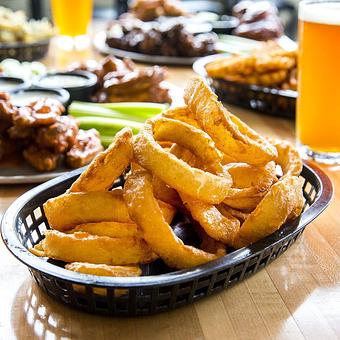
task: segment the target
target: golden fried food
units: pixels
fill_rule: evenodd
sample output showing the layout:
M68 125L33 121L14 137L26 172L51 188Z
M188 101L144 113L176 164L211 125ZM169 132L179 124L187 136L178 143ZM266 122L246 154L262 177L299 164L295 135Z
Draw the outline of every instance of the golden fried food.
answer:
M277 180L276 173L276 167L275 162L271 161L264 166L255 166L244 163L230 163L224 167L232 177L233 183L232 187L229 194L227 198L240 198L245 197L258 196L259 194L267 192L273 183Z
M213 168L218 171L222 171L222 167L220 161L222 160L222 156L216 148L214 143L208 134L199 129L192 126L186 123L171 119L165 118L160 118L155 121L153 128L154 130L154 136L156 141L168 141L179 144L189 150L199 158L208 164L210 168Z
M238 231L240 224L239 220L227 213L223 215L217 208L216 206L193 198L189 195L183 193L179 191L179 193L184 205L188 210L194 220L198 222L207 235L216 240L228 245L232 245L233 239ZM171 153L175 154L179 158L180 158L191 166L197 166L199 163L194 155L189 151L177 145L171 148Z
M191 80L185 91L184 99L190 110L194 113L201 128L208 133L215 143L217 148L238 161L256 165L260 165L276 159L277 155L276 149L263 137L258 134L235 116L228 112L218 100L216 95L211 91L206 83L201 78L196 78Z
M281 167L282 171L282 178L289 176L298 176L301 172L303 167L303 163L297 150L292 144L286 141L282 141L273 139L271 141L276 148L278 153L277 164Z
M86 274L102 276L123 277L128 277L141 276L142 272L139 266L113 266L102 264L97 264L78 262L74 262L65 265L65 269L73 271Z
M273 71L265 73L257 73L251 74L246 76L237 74L229 75L225 75L223 79L230 81L247 84L253 84L265 86L274 86L283 83L287 78L288 73L287 70L275 70L277 71Z
M84 223L101 222L105 221L108 222L112 221L121 222L131 222L131 220L127 210L121 193L112 191L99 191L97 192L81 192L64 194L48 200L44 205L44 211L50 226L54 229L61 231L67 230Z
M131 128L125 128L117 133L110 147L103 152L97 155L90 165L70 187L69 192L105 191L111 188L115 180L119 177L132 161L133 155L132 138L133 136Z
M226 254L226 246L236 248L247 246L276 231L286 222L299 217L305 203L299 176L302 169L302 163L295 148L289 143L262 137L225 109L208 87L201 79L194 79L187 88L185 94L186 106L169 110L145 123L139 134L133 139L131 130L123 129L106 152L100 154L72 186L69 192L47 201L43 207L51 230L46 231L45 239L31 249L31 253L71 263L65 268L82 273L108 276L141 275L137 267L116 268L111 266L144 264L159 259L172 268L180 269L193 267L217 259ZM114 182L122 174L122 187L111 188ZM119 296L127 291L119 289L114 292ZM96 290L95 294L106 294L106 290ZM75 290L82 291L83 287L74 285ZM283 175L277 172L280 166Z
M182 206L182 202L176 190L172 188L156 176L153 176L153 189L155 197L161 201L165 202L177 208Z
M246 246L278 230L282 224L286 221L288 217L302 197L302 190L298 178L294 176L290 176L274 184L270 190L244 222L234 240L234 248L240 248Z
M137 266L111 266L103 264L82 263L78 262L74 262L65 265L65 269L80 273L100 276L121 277L134 277L141 276L142 270ZM107 292L105 288L93 288L93 292L96 294L106 296ZM114 289L114 296L121 296L127 293L127 289ZM80 292L84 292L86 287L77 284L73 284L74 290Z
M209 77L224 79L230 81L247 84L251 84L272 87L278 87L284 89L289 89L296 90L296 76L297 54L297 50L288 51L281 48L277 43L271 42L263 43L261 48L254 50L250 55L242 56L237 55L218 58L207 64L205 68Z
M126 265L140 263L147 263L154 260L155 256L152 250L142 239L135 237L129 237L113 238L105 236L98 236L83 232L76 232L72 234L67 234L54 230L49 230L45 232L45 237L41 245L43 256L67 262L86 262L98 264L117 265Z
M170 108L162 113L162 117L169 118L184 122L195 127L199 128L198 122L196 120L194 114L193 114L189 111L187 106L183 106L183 107Z
M223 202L225 204L230 207L247 213L252 212L261 201L263 198L265 193L261 194L259 194L255 196L246 197L234 198L225 198Z
M138 227L135 223L121 222L96 222L92 223L87 223L81 224L70 230L66 231L66 233L71 234L77 232L86 232L92 235L102 236L106 236L114 238L127 237L138 237L142 238L142 234Z
M217 207L220 212L225 216L227 216L231 215L235 217L242 223L246 220L249 215L249 213L242 212L242 211L232 208L222 203L223 204L218 205Z
M141 228L146 242L151 246L155 253L161 257L165 263L172 267L180 269L194 266L205 263L217 258L218 255L205 252L204 251L190 246L184 245L182 241L176 237L168 223L163 218L161 211L153 194L152 179L151 175L145 171L141 170L130 174L125 183L124 188L124 198L126 202L130 216Z
M219 176L191 167L187 164L163 149L157 143L153 135L153 128L156 121L148 120L134 141L134 156L136 161L144 168L148 170L154 175L158 177L171 187L181 191L209 203L219 203L227 196L231 183L231 177Z

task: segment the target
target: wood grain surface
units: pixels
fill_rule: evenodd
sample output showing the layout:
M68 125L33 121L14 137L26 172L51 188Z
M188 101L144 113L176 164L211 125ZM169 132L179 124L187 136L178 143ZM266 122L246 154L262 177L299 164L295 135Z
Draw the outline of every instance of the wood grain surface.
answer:
M330 339L340 339L340 224L339 220L340 202L340 166L322 167L331 179L335 188L334 198L329 208L314 222L308 226L303 235L294 245L266 268L248 279L223 292L186 307L166 313L148 317L130 318L114 318L91 315L73 310L55 301L38 289L29 274L28 270L8 252L0 240L0 339L144 339ZM294 122L258 114L232 106L227 106L230 110L262 134L286 139L294 141ZM97 58L93 51L65 53L53 49L46 63L57 68L63 67L72 61L93 57ZM0 215L20 195L31 188L28 186L0 186ZM169 68L169 80L182 88L193 73L190 68Z

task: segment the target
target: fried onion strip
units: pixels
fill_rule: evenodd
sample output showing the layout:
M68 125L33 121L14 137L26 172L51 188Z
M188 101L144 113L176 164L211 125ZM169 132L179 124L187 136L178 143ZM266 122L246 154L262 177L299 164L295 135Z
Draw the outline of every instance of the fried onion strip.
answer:
M302 195L301 186L297 177L290 176L292 177L286 177L274 184L267 194L245 221L242 225L234 241L234 248L240 248L255 242L260 239L265 237L279 229L296 206Z
M154 122L150 120L145 123L143 128L137 136L134 143L134 156L136 160L141 166L149 171L154 175L158 177L171 187L181 191L203 201L210 203L220 203L227 195L232 184L230 176L219 176L191 167L186 163L168 152L158 145L153 136L153 128Z
M185 90L185 101L191 111L194 113L197 120L202 129L209 134L214 141L218 149L230 156L238 161L256 165L265 164L272 160L276 159L277 155L276 149L265 138L261 136L236 117L229 113L217 99L217 97L204 82L201 78L196 78L191 81Z
M86 262L99 264L116 265L124 265L140 263L147 263L153 261L155 257L154 253L144 240L134 237L110 238L111 237L91 235L85 232L77 232L73 234L67 234L54 230L49 230L45 232L45 238L41 244L44 252L44 256L66 262Z
M133 143L132 138L133 136L131 128L125 128L118 132L109 148L97 155L88 167L71 186L68 192L78 192L101 191L109 190L112 186L115 180L119 177L132 161L133 155Z
M153 195L152 178L150 174L145 171L137 171L129 175L124 186L124 198L126 202L130 216L141 228L145 239L155 253L159 255L169 266L180 269L199 265L208 262L217 258L218 256L184 244L180 239L176 237L168 223L164 219L158 205L156 200Z

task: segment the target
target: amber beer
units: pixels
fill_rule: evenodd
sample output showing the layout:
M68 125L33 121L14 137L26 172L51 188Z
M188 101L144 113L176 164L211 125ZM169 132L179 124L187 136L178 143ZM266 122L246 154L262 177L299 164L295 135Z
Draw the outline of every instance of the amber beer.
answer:
M309 1L302 1L299 5L299 34L298 87L299 96L297 106L297 137L302 153L318 161L326 163L340 163L340 0L323 2Z
M51 0L51 3L53 20L58 30L58 33L61 35L74 37L86 34L89 24L91 20L92 14L93 0Z

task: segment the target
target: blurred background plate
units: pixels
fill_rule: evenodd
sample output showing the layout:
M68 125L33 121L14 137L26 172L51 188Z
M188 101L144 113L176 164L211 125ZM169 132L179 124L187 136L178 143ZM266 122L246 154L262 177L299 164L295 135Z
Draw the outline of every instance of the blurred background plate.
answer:
M13 160L5 160L1 162L0 169L0 184L23 184L42 183L46 181L59 176L67 173L74 170L61 165L55 170L50 172L39 172L26 163L23 159L15 159Z
M113 55L117 57L124 58L129 58L135 61L148 64L169 65L190 66L199 58L193 58L165 56L151 55L144 54L123 50L109 47L105 42L106 38L106 31L101 31L96 34L94 40L94 45L97 50L103 54L108 55Z
M296 100L298 95L297 91L289 90L284 90L255 85L244 84L217 78L212 79L207 75L205 67L208 63L227 54L217 54L201 58L194 63L193 68L194 72L201 76L208 82L212 89L218 96L221 101L267 114L273 116L291 119L295 119Z

